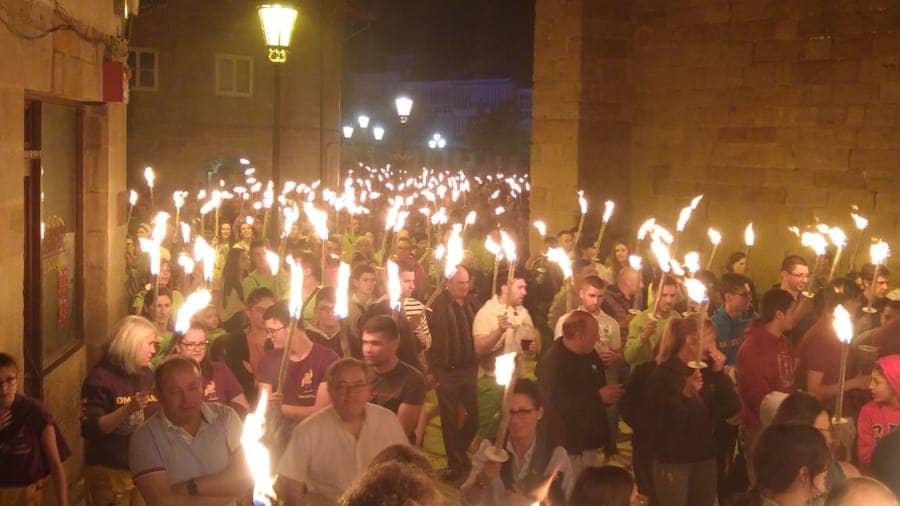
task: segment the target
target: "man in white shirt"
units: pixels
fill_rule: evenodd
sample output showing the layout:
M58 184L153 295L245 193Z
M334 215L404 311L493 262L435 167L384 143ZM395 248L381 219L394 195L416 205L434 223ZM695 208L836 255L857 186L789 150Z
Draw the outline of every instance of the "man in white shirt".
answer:
M495 295L480 308L473 321L473 331L475 350L478 355L482 357L507 353L515 351L532 351L536 334L532 320L527 310L522 306L522 302L527 293L526 282L524 272L516 272L513 283L509 285L503 283L497 287ZM504 274L498 278L504 280L508 277ZM525 344L521 341L524 336Z
M624 362L620 327L617 321L601 309L606 289L606 283L597 276L589 276L583 279L579 293L579 297L582 303L575 309L587 312L594 316L599 326L599 338L595 346L597 352L606 368L606 374L607 384L623 384L629 369ZM614 404L606 407L608 426L610 432L609 442L604 451L605 458L609 461L615 461L619 463L617 444L618 432L618 407ZM568 312L558 320L555 333L556 339L562 336L564 323L572 312Z
M324 376L333 405L310 417L297 426L278 466L278 494L287 499L287 504L333 505L358 476L364 472L373 458L386 447L397 444L408 444L408 440L394 412L368 402L372 393L371 381L365 364L357 359L345 358L333 363Z

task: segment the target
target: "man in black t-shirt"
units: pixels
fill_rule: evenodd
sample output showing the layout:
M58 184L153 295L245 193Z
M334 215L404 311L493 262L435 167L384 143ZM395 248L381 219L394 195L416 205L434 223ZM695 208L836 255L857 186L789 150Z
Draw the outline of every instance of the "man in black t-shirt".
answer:
M399 332L397 324L390 316L380 315L369 318L364 324L361 330L362 352L365 363L373 369L376 375L373 385L373 403L395 412L406 434L413 440L415 430L424 402L426 389L423 375L417 370L399 359L397 353L399 345Z

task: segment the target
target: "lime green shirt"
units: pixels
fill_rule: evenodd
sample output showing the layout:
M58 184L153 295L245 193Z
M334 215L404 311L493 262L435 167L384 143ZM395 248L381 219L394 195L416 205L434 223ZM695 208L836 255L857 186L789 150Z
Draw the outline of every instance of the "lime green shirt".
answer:
M649 316L653 309L648 309L635 316L629 324L628 338L625 346L624 355L625 361L631 366L632 370L638 365L643 363L648 362L654 358L653 351L662 336L665 329L670 319L675 318L682 318L676 311L671 311L658 321L656 329L649 338L642 340L640 336L644 329L650 321Z

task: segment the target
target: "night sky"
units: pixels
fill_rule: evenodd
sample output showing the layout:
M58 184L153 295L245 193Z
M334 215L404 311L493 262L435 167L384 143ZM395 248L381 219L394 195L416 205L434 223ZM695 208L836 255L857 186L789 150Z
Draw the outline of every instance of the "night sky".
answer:
M491 78L511 77L522 85L530 87L532 79L534 0L356 0L355 4L368 11L372 19L370 26L358 21L348 28L348 34L358 30L362 30L345 43L345 72L368 72L388 70L408 70L407 79L423 80ZM408 55L412 58L398 65L395 56Z

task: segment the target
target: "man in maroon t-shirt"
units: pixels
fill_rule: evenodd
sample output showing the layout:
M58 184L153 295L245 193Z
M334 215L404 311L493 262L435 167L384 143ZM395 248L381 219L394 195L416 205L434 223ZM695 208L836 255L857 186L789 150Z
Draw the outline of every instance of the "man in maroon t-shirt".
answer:
M771 392L778 391L789 393L794 389L795 358L790 342L785 334L790 331L794 323L794 314L797 304L792 294L779 288L773 288L764 294L761 301L761 313L759 318L751 322L745 332L744 338L737 353L736 372L737 391L741 402L741 423L738 430L743 452L747 462L748 473L752 473L752 448L761 429L759 413L760 405L764 397ZM751 475L751 482L755 478Z
M299 323L292 336L288 363L280 395L270 396L271 402L281 402L280 413L290 420L294 425L330 404L326 384L323 380L328 366L339 358L336 353L311 341ZM271 394L278 386L278 377L290 327L290 315L286 304L281 302L268 309L263 316L267 334L272 338L275 349L266 353L260 362L256 375L261 390Z

